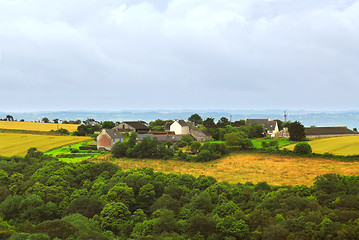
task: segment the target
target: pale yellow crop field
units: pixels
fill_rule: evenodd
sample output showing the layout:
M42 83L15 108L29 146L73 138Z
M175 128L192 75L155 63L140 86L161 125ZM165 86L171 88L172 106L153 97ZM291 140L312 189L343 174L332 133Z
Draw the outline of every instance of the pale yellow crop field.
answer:
M18 130L39 131L47 131L56 130L61 128L66 129L70 132L72 132L76 131L79 125L75 124L62 124L48 123L28 122L8 121L0 121L0 129L11 129Z
M343 137L338 137L326 138L314 140L307 142L311 145L313 153L317 153L321 154L325 153L329 153L337 155L359 155L359 136L347 136ZM285 147L286 148L290 150L294 150L294 145L290 145Z
M316 158L288 156L284 156L260 153L245 153L241 154L232 154L221 159L203 163L197 162L190 162L174 160L138 159L121 158L117 159L113 158L111 154L103 155L99 155L91 160L98 162L108 161L115 164L126 170L148 167L152 168L156 171L179 174L190 174L197 177L201 175L211 176L215 178L219 181L226 181L232 183L242 182L240 183L251 182L256 183L265 181L269 184L278 186L281 185L312 185L316 176L331 173L349 176L355 175L359 175L359 162L342 162L333 160Z
M55 136L45 135L27 134L5 133L0 133L0 155L5 156L12 156L16 155L18 156L22 156L26 155L28 149L32 147L36 147L39 151L47 151L54 148L60 147L66 145L73 144L87 140L92 138L87 137L69 136Z

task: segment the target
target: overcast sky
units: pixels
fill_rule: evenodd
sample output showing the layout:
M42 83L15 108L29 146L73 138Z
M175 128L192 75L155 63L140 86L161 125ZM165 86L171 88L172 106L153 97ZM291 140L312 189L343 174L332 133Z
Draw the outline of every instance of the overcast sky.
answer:
M169 109L271 109L342 110L359 109L359 0L161 0L61 0L56 1L42 0L0 0L0 111L82 110Z

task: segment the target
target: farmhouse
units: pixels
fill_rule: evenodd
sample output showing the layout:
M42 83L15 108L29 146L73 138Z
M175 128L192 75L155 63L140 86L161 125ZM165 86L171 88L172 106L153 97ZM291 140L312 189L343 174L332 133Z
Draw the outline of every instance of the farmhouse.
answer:
M195 130L195 124L192 122L187 121L183 119L179 120L177 119L176 118L172 124L166 123L165 128L165 132L168 128L169 125L169 130L170 132L174 132L176 135L189 134L190 134L191 130Z
M112 129L103 129L99 135L97 137L97 149L102 149L111 150L114 144L118 142L122 142L123 140L123 136L118 132Z
M204 142L208 141L212 139L212 136L208 133L205 131L198 130L194 130L191 132L191 136L198 142Z
M245 121L245 125L249 125L254 124L262 125L265 131L266 130L268 131L265 133L273 137L279 132L278 123L275 121L270 120L270 118L266 119L247 119L246 117Z
M343 126L341 127L306 127L305 130L307 139L308 138L318 138L329 137L348 136L359 136L359 133L351 130L346 127L347 126Z
M142 133L146 133L151 129L140 121L125 121L121 123L113 128L113 130L114 130L121 133L132 132Z

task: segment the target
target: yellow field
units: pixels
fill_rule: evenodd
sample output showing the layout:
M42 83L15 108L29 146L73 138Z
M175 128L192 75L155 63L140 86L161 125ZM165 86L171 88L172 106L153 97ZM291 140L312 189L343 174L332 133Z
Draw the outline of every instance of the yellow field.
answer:
M193 175L197 177L200 175L214 176L218 181L225 181L233 183L242 182L240 183L251 182L256 183L264 181L272 185L312 185L315 177L321 175L328 173L337 173L343 175L359 175L359 162L342 162L324 159L320 159L286 156L262 154L260 153L250 153L246 154L233 154L225 158L205 163L199 163L170 160L134 159L113 159L110 154L98 157L101 161L105 160L115 163L125 170L136 168L150 167L158 171L169 173L185 173Z
M0 129L11 129L18 130L39 131L47 131L56 130L61 128L66 129L70 132L73 132L78 129L76 128L80 125L74 124L62 124L48 123L28 122L8 121L0 121Z
M345 137L338 137L326 138L314 140L308 142L311 146L314 153L318 153L321 154L325 153L329 153L337 155L359 155L359 136L349 136ZM286 148L290 150L294 150L294 145L290 145L286 147Z
M30 147L35 147L41 151L46 151L54 148L76 143L84 141L90 139L89 137L65 136L53 136L45 135L27 134L5 133L0 133L0 155L5 156L13 156L15 155L20 156L24 156Z

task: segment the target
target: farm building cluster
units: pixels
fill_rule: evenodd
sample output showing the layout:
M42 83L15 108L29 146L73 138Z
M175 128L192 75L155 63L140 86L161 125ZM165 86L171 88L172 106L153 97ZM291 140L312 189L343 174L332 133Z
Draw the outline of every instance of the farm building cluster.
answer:
M97 148L102 149L111 150L114 144L118 142L122 142L124 138L124 134L134 132L138 133L138 141L142 141L144 137L157 138L157 140L161 142L165 142L170 141L175 143L181 141L181 138L186 135L189 135L193 137L194 141L203 142L211 140L212 136L205 131L197 130L195 124L191 122L181 119L176 119L173 121L166 122L164 131L151 131L150 128L143 123L139 121L125 121L119 124L111 129L103 129L100 133L97 138Z
M194 141L201 142L205 142L211 140L212 136L205 131L196 129L196 126L194 122L187 121L183 119L176 119L171 121L167 121L164 126L164 131L152 131L147 125L140 121L124 121L120 123L112 129L103 129L97 137L97 148L102 149L111 150L113 145L118 142L122 142L124 138L124 134L128 134L135 131L138 135L137 141L142 141L145 137L156 138L161 142L165 142L170 141L174 143L180 142L182 137L186 135L192 136ZM359 135L359 133L349 129L346 127L306 127L305 130L307 138L315 138L330 137ZM280 138L289 138L289 133L288 128L279 129L278 122L269 118L265 119L251 119L245 118L245 125L257 124L263 126L263 136L268 136Z

